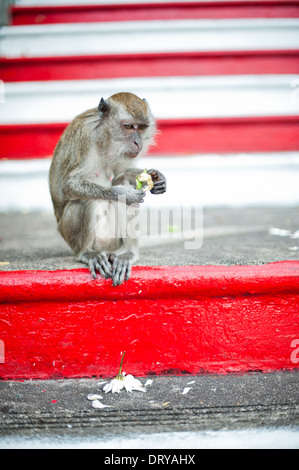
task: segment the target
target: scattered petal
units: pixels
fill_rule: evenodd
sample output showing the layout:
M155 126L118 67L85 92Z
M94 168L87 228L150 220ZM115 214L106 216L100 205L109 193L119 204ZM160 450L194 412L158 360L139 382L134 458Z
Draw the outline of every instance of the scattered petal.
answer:
M88 400L98 400L104 398L100 395L96 394L89 394L87 397Z
M162 404L163 407L168 405L170 402L166 402Z
M132 376L134 375L128 374L130 375L125 376L124 381L124 386L127 392L131 392L134 390L144 392L146 392L146 390L140 381Z
M287 248L291 251L297 251L299 248L298 246L294 246Z
M185 387L183 390L182 395L184 395L188 393L191 389L191 387Z
M95 408L100 409L108 407L111 407L108 405L106 405L102 403L98 400L93 400L92 402L92 406Z
M295 239L299 238L299 230L295 231L290 237L290 238Z
M153 380L152 379L148 379L145 384L144 387L146 387L152 384L153 382Z
M192 381L187 383L187 385L190 385L195 383L195 380Z
M282 237L286 236L290 236L292 235L291 231L283 229L277 228L271 228L270 227L269 232L271 235L282 236Z

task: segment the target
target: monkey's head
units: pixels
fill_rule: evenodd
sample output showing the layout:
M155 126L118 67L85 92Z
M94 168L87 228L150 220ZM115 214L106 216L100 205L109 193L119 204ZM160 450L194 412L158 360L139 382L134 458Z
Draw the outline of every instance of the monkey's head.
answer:
M137 96L131 93L122 92L113 95L106 100L102 98L98 107L98 112L102 123L107 129L109 133L111 146L116 153L120 156L127 159L134 158L140 154L141 150L145 151L152 142L156 129L155 121L148 104L145 99L141 99Z

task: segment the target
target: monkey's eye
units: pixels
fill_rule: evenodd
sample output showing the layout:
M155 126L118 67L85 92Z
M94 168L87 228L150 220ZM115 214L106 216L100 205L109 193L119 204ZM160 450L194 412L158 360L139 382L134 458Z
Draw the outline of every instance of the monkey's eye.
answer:
M141 124L138 126L140 131L143 131L147 129L148 125L144 124Z
M133 124L125 123L124 122L123 127L127 130L129 130L134 129L134 125Z

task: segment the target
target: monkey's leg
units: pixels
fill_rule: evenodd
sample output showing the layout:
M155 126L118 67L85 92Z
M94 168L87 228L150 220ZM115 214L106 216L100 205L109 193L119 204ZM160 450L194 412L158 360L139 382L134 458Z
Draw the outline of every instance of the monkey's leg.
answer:
M108 259L108 255L103 251L95 251L93 248L96 230L96 220L95 201L82 201L78 202L69 202L65 207L59 225L59 230L80 261L88 265L94 279L95 278L97 269L104 278L110 278L112 275L112 266Z
M139 210L135 207L124 204L120 202L118 203L114 203L115 211L117 218L118 237L121 242L121 246L112 254L110 259L113 260L113 265L112 278L114 286L119 285L130 278L132 265L138 260L138 240L140 231L139 226L140 222L139 217Z

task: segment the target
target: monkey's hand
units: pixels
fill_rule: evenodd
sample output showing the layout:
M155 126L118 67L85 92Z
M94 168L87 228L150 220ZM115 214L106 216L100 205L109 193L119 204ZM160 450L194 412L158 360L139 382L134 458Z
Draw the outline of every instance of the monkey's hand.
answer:
M139 207L139 206L143 201L144 203L145 194L143 190L141 189L139 190L135 189L131 186L115 186L114 188L116 191L117 196L116 199L121 200L119 201L124 202L128 205L132 205L135 207Z
M124 281L129 279L133 262L132 257L130 253L124 253L119 255L115 255L115 257L113 261L113 269L112 274L113 286L121 285Z
M166 190L166 179L164 175L160 172L159 171L154 169L151 169L147 172L151 175L154 185L150 192L153 194L163 194Z

